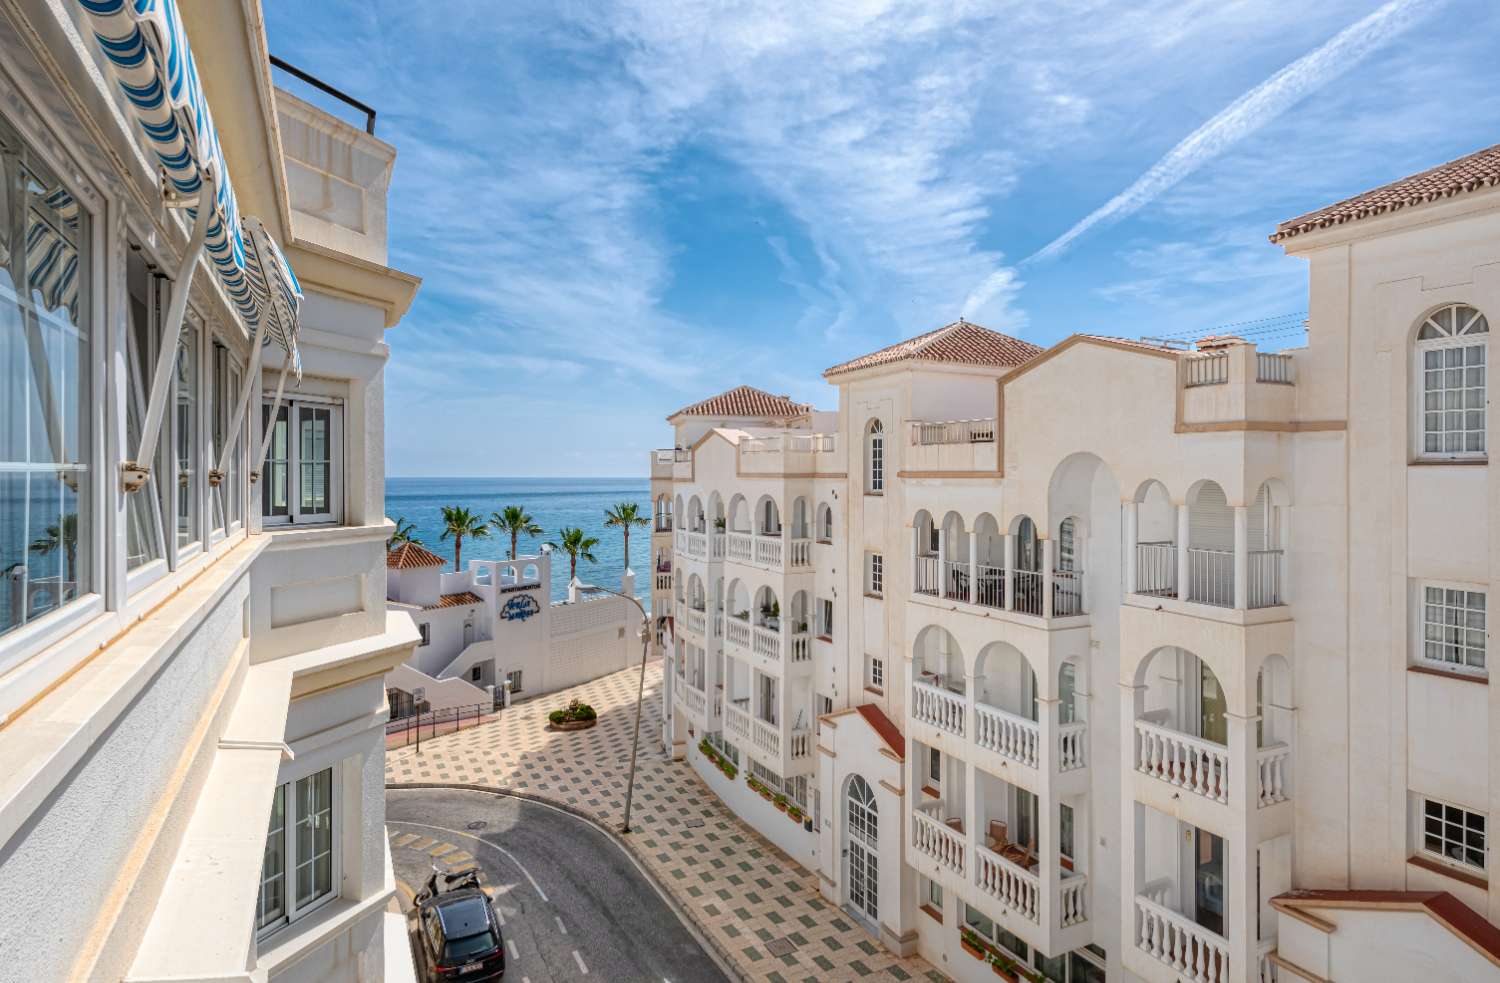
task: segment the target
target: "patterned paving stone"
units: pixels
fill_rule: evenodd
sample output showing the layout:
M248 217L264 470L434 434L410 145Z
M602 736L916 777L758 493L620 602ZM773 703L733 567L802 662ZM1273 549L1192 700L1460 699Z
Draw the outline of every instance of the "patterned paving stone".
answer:
M818 983L842 983L875 975L901 980L920 978L939 983L948 979L924 960L892 955L817 894L817 873L803 869L728 810L684 762L673 762L648 749L653 735L660 733L660 662L649 663L632 823L637 831L628 842L636 856L715 939L746 979L754 981L814 980ZM387 782L463 782L515 790L566 803L611 826L622 818L638 672L629 669L559 693L520 703L480 726L423 741L421 756L411 747L389 751L386 761ZM582 732L556 733L546 730L546 712L576 697L596 707L598 726ZM797 948L789 953L767 953L769 944L789 938Z

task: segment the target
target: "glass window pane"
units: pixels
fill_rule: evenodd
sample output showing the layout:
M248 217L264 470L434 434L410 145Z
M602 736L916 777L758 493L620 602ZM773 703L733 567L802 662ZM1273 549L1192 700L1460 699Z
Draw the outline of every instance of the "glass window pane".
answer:
M185 324L181 330L176 364L174 425L177 471L177 546L181 548L198 539L198 498L197 494L198 468L198 418L197 407L198 361L197 351L198 333L194 327Z
M278 409L274 424L270 423L271 405L263 406L263 426L273 427L262 471L262 505L263 517L289 516L290 491L289 458L290 449L288 432L290 413L290 407L284 404Z

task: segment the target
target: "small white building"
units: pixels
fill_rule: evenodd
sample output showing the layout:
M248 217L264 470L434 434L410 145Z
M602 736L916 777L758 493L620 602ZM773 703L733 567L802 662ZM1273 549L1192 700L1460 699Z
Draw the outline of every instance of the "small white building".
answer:
M1309 261L1309 344L1294 351L1261 351L1243 338L1204 337L1194 348L1077 334L1045 350L962 320L826 370L839 395L835 414L742 386L673 413L674 447L651 454L657 611L671 611L663 738L733 810L819 876L820 890L892 950L918 953L963 983L996 978L964 945L972 942L1054 983L1222 983L1500 980L1500 889L1488 833L1500 810L1500 686L1490 686L1491 598L1500 588L1500 486L1488 469L1497 428L1488 379L1500 302L1500 146L1281 224L1271 240ZM811 819L794 821L746 785L752 777ZM704 759L703 740L740 766L733 781Z
M640 659L641 612L629 599L573 582L567 601L550 602L551 552L504 561L470 560L464 570L447 572L445 560L418 544L404 542L387 554L387 596L391 609L409 612L422 639L407 661L385 677L392 718L411 715L419 701L425 711L502 703L507 688L512 698L537 695L568 687L627 667ZM618 590L633 597L634 574L626 570Z

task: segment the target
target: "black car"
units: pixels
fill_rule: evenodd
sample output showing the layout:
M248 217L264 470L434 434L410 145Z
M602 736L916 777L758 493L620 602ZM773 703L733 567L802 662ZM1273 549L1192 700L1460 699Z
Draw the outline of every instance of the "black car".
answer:
M424 983L475 983L502 979L505 967L504 944L499 925L488 898L480 887L476 869L454 874L435 872L414 899L416 969Z

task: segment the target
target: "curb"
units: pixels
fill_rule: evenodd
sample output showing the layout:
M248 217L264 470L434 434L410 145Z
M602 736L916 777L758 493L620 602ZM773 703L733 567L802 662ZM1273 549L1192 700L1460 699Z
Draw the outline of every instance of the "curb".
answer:
M748 983L749 979L742 971L726 947L717 940L694 912L679 901L659 878L642 862L630 840L613 827L599 821L597 817L570 804L558 802L533 793L471 783L411 782L395 783L386 782L386 790L463 790L521 799L561 811L587 823L610 838L631 861L695 938L709 952L726 976L736 983Z

